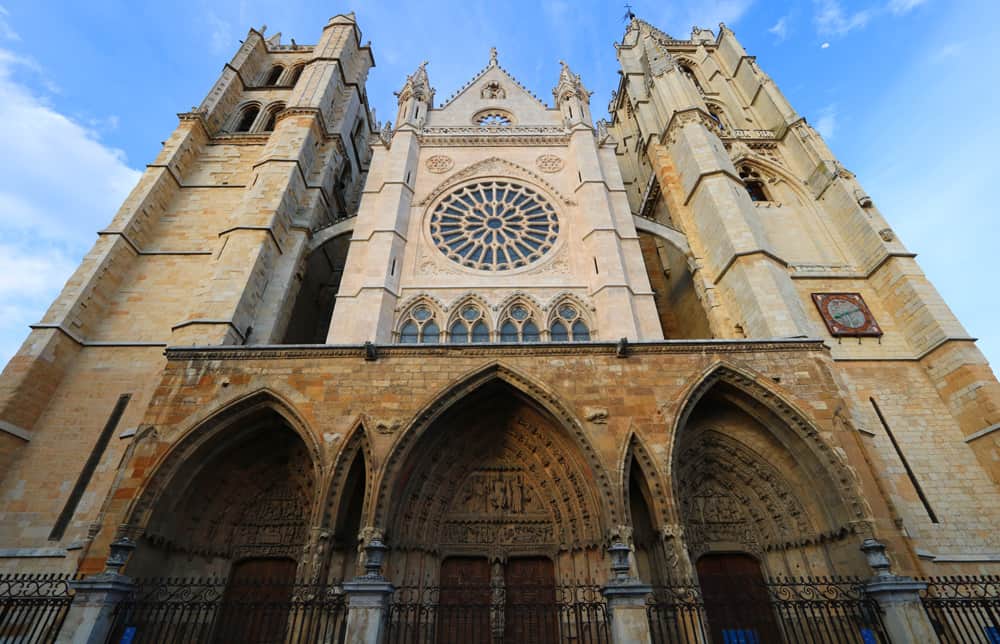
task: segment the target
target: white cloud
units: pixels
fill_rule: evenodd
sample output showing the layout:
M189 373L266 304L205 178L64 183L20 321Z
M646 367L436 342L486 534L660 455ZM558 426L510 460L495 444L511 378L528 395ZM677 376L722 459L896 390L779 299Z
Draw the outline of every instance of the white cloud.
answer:
M873 11L868 9L850 13L845 11L839 0L814 0L816 9L815 18L816 27L820 35L844 36L856 29L865 27L870 21L873 16Z
M888 10L895 15L902 15L907 13L919 6L925 4L926 0L890 0L888 4Z
M123 151L103 145L94 130L58 112L46 97L35 92L14 78L15 71L39 73L38 66L30 60L0 48L0 138L4 143L4 153L0 158L0 263L0 301L5 315L0 325L0 364L6 364L27 331L26 325L38 320L93 241L95 231L107 225L124 198L138 180L140 173L128 167ZM100 123L114 123L114 117L106 117Z
M0 39L16 41L20 41L20 37L14 29L10 25L7 19L9 17L9 13L3 5L0 5Z
M837 121L837 105L829 105L820 110L819 115L813 127L828 141L832 140L835 136Z
M775 35L779 42L785 40L788 35L788 20L787 16L783 16L768 30L771 34Z
M831 45L829 42L824 42L820 45L821 49L829 49Z

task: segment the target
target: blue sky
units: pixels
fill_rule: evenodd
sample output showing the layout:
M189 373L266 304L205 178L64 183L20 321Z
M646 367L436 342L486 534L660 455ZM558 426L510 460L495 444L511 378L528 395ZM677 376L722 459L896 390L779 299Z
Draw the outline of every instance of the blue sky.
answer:
M567 61L593 91L593 114L602 115L618 76L613 44L623 34L623 4L580 0L408 2L218 0L45 2L0 0L0 203L0 364L8 361L96 237L176 124L176 114L199 103L251 25L311 44L331 14L356 10L364 39L372 41L377 65L369 77L369 95L380 119L395 117L393 92L423 59L442 101L485 65L490 45L499 48L500 62L538 96L550 102L561 59ZM844 165L855 172L877 204L995 366L1000 364L999 271L992 256L1000 239L992 198L1000 181L992 153L1000 137L999 63L994 43L1000 40L1000 3L968 0L796 0L781 3L758 0L633 0L634 12L676 37L687 37L692 25L712 27L725 20L799 111L821 131Z

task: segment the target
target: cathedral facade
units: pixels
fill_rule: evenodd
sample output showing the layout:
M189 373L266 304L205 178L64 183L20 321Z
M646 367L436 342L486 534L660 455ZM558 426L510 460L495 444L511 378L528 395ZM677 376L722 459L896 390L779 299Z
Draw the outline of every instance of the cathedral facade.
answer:
M678 40L635 18L616 47L621 77L606 119L595 120L585 82L565 64L553 65L551 101L538 99L501 65L497 51L448 101L437 100L426 63L402 82L394 125L374 122L364 84L375 59L351 14L331 18L316 45L286 45L253 29L198 109L184 114L162 150L0 378L0 569L10 572L99 572L114 540L127 537L137 545L125 569L132 576L252 578L264 575L335 585L362 572L364 547L377 540L388 547L383 573L393 585L493 584L498 579L603 584L610 578L608 545L622 542L632 550L632 575L652 585L702 577L749 560L763 578L869 575L860 546L867 538L885 543L894 571L907 575L997 574L1000 564L1000 387L983 356L862 187L725 26Z

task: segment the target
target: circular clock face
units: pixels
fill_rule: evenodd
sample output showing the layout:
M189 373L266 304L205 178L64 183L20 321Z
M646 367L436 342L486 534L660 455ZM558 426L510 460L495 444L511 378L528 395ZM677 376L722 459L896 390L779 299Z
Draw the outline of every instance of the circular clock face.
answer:
M839 324L850 329L859 329L864 327L867 321L864 313L856 303L846 298L831 298L826 304L827 311L830 317Z

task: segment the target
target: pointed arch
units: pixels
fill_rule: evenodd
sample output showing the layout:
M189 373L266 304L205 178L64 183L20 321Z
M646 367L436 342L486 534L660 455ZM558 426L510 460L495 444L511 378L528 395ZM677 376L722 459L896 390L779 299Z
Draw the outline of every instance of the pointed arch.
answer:
M797 464L817 480L825 482L834 492L839 508L830 507L828 519L835 525L841 527L861 528L872 525L872 512L863 498L857 476L840 453L823 438L820 428L793 400L791 395L770 382L767 377L746 368L719 361L710 366L687 387L682 395L670 434L668 472L674 488L674 497L678 497L676 467L679 454L678 446L684 435L691 415L702 399L711 392L718 391L725 401L744 412L756 421L795 458Z
M465 168L450 175L429 192L430 193L416 204L422 206L430 205L446 192L472 179L496 178L507 179L519 179L532 184L546 193L555 202L559 202L565 205L575 205L575 201L564 195L549 182L540 175L518 164L496 156L492 156L474 163Z
M325 483L326 492L323 505L321 525L324 529L329 529L336 517L338 508L341 504L347 476L356 459L360 457L364 463L368 490L365 494L365 514L371 502L371 490L377 464L367 427L374 423L360 415L346 434L332 466L329 477Z
M324 480L320 445L306 422L290 402L270 388L261 388L230 401L190 424L150 468L152 472L126 512L125 526L140 527L147 523L153 509L166 491L184 472L205 459L198 458L208 452L221 450L238 439L237 433L226 431L233 425L267 411L274 412L302 441L310 457L313 480L317 482ZM315 516L317 508L313 507L311 514Z
M668 513L665 506L669 496L669 485L668 480L642 439L634 430L629 435L624 444L624 449L619 468L619 482L622 493L622 505L625 515L631 520L629 490L629 483L633 468L638 467L648 487L650 509L654 526L659 528L668 522Z
M603 532L621 522L621 516L610 479L581 423L556 394L532 378L502 363L496 362L482 367L468 374L437 394L413 418L391 448L379 476L374 507L371 514L375 528L383 530L387 528L391 499L391 492L405 465L424 435L447 411L471 394L492 383L503 383L548 414L562 427L581 453L593 476L596 489L583 492L594 495L599 514L598 523Z
M520 293L515 293L505 299L497 309L495 339L502 343L506 342L513 343L541 342L543 330L539 325L543 323L545 319L542 313L542 308L534 297Z
M551 341L557 341L554 330L556 323L568 332L568 338L574 341L581 341L578 323L582 323L587 339L599 337L599 331L596 324L594 313L595 308L573 293L563 292L554 297L547 308L548 312L544 322L544 328ZM563 311L564 305L569 305L570 311L575 311L575 315L566 315Z
M482 338L476 339L484 326L486 331L486 343L492 339L496 327L495 322L490 312L491 308L484 298L474 293L468 293L457 299L449 308L450 312L445 328L448 342L482 342ZM479 311L479 318L472 318L466 315L466 309L473 307ZM463 330L465 340L456 340L456 329Z
M444 308L440 300L431 296L420 294L411 299L403 306L394 326L393 335L394 342L406 344L410 343L437 344L443 341L445 332L443 325L445 319Z

